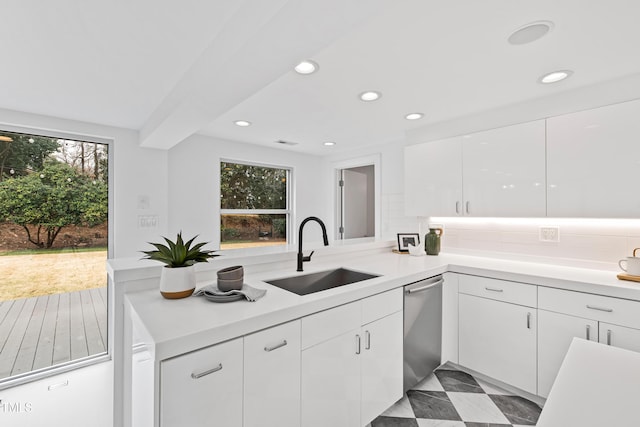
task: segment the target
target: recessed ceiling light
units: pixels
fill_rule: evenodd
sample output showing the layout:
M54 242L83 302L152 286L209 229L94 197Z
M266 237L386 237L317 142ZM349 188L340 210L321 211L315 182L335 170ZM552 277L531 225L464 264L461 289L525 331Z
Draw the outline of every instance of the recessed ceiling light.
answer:
M367 91L360 94L359 97L362 101L369 102L377 100L382 96L380 92L374 91Z
M251 125L251 122L244 120L238 120L234 122L237 126L243 127L247 127Z
M540 83L546 84L555 83L563 80L569 77L574 73L570 70L559 70L557 71L551 72L542 76L539 80Z
M304 75L306 75L311 74L315 72L319 69L319 65L315 62L310 60L305 60L301 62L293 69L298 73Z
M335 146L336 144L335 142L327 141L328 142L324 142L323 145L326 146Z
M410 113L406 115L405 114L405 119L410 120L416 120L421 119L424 115L423 113L419 113L415 112L417 113Z
M529 23L513 32L508 38L508 42L513 45L521 45L533 42L543 37L554 28L554 24L549 21L536 21L538 22Z

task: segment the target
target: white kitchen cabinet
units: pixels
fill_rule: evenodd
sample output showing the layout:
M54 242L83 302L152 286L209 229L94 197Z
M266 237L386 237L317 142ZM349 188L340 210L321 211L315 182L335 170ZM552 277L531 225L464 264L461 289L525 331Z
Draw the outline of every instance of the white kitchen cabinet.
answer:
M546 398L548 395L573 338L577 337L593 341L598 341L598 321L543 310L539 310L538 315L538 389L537 394Z
M403 312L400 311L370 323L362 327L361 360L361 384L362 396L360 425L366 425L387 409L402 396L403 380Z
M539 299L538 360L538 394L544 397L548 395L565 355L573 338L578 337L634 351L640 352L640 302L565 290L539 287L538 293Z
M460 284L461 292L459 296L459 364L466 367L531 393L536 393L536 349L537 311L535 307L530 307L463 293L463 280ZM473 276L460 276L469 280L473 280ZM498 299L503 292L494 291ZM495 281L498 290L502 281Z
M403 365L403 318L402 314L403 288L394 290L306 317L302 319L302 340L301 397L302 407L301 426L306 427L323 427L328 425L351 426L364 426L402 397ZM321 332L318 326L322 324L326 325ZM331 331L335 331L335 336L330 336Z
M547 216L555 217L637 218L640 214L640 198L636 197L637 183L640 178L640 145L637 138L640 133L640 101L631 101L623 103L555 117L547 119L547 167L548 203Z
M161 362L160 425L164 427L200 426L222 424L226 427L242 427L243 399L242 381L243 373L243 338L238 338L231 341L219 344Z
M244 427L260 427L267 426L290 427L299 427L300 419L300 370L301 366L300 319L248 335L244 337Z
M464 214L470 216L542 217L546 215L545 172L545 120L539 120L466 135L462 139L462 164L464 207Z
M418 216L503 216L507 217L544 216L546 212L545 187L545 121L541 120L405 147L405 211L407 215Z
M405 215L410 216L455 216L462 213L462 148L461 137L455 137L406 147L404 152L405 180Z
M640 353L640 329L631 328L602 322L599 323L599 342L604 344L622 348Z

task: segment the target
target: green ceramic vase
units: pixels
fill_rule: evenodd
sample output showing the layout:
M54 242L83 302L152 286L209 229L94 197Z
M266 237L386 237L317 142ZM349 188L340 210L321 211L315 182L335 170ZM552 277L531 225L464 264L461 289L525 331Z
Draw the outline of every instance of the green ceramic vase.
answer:
M425 250L428 255L438 255L440 251L441 245L441 237L443 232L442 228L430 228L429 233L425 235Z

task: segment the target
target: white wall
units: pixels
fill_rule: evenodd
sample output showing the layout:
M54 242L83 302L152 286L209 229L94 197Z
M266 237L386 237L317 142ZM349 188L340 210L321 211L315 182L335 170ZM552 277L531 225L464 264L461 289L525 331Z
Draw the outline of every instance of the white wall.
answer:
M138 133L131 130L26 113L0 109L0 125L18 126L32 129L35 134L40 129L68 134L77 134L79 138L83 136L111 139L112 161L108 167L113 176L112 203L112 213L109 233L113 239L112 258L140 256L140 250L148 249L146 241L157 241L159 235L167 233L167 151L138 147ZM157 228L138 228L138 215L152 215L158 218ZM148 203L139 204L139 198L145 199Z
M317 216L324 220L329 217L331 207L326 187L322 185L322 159L316 156L295 153L284 149L274 149L243 143L222 140L200 135L194 135L169 150L169 229L171 235L182 230L185 236L200 235L199 241L211 242L210 247L215 249L219 248L220 239L219 170L220 159L243 161L289 167L293 169L294 200L295 206L294 218L295 228L291 241L297 240L297 228L301 221L308 216ZM305 228L304 242L321 241L320 228L311 225Z

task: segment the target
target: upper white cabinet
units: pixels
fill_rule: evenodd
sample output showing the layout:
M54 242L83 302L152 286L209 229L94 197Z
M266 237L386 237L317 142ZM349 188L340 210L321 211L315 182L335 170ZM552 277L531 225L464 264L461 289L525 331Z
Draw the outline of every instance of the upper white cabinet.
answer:
M462 136L462 149L464 214L472 216L505 216L512 217L535 216L544 216L546 212L545 199L545 121L541 120Z
M412 216L454 216L461 213L462 193L462 148L461 137L457 137L405 147L405 214Z
M640 214L640 198L635 197L640 176L640 101L633 101L551 118L547 119L547 151L548 217L564 217L637 218Z
M545 198L545 121L540 120L412 146L405 147L405 164L406 214L420 216L505 216L509 217L544 216L546 211Z

